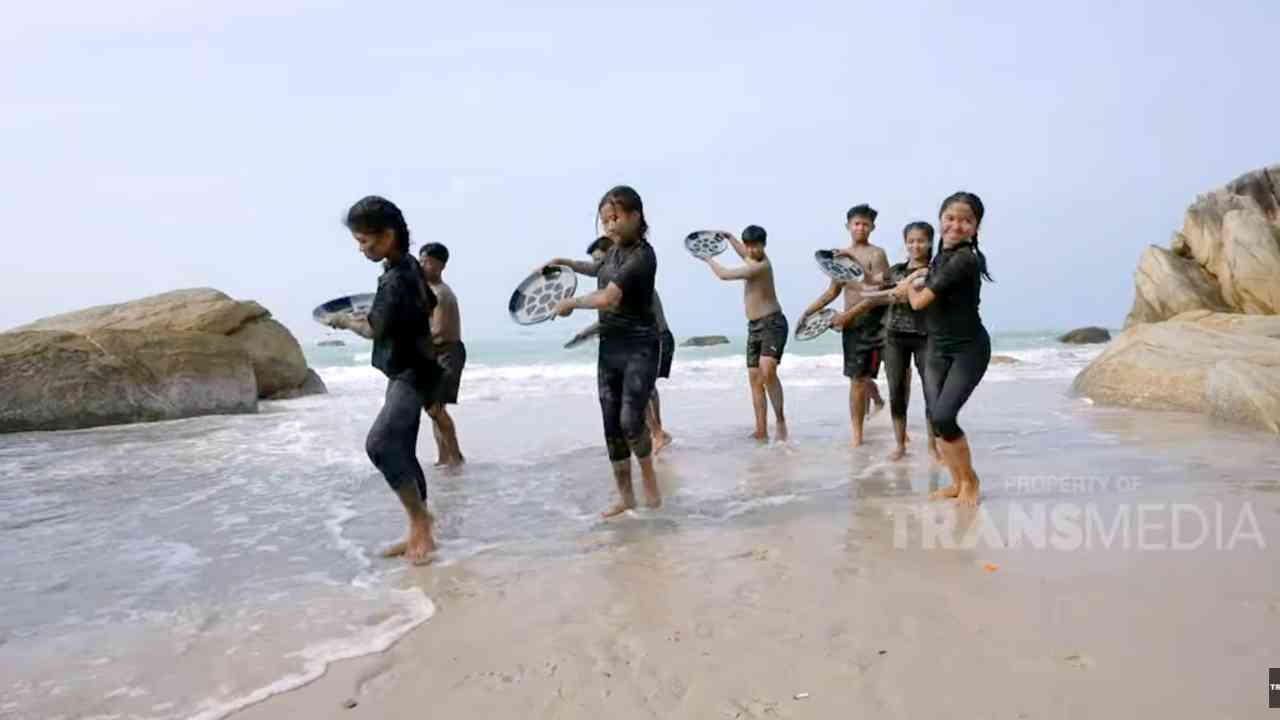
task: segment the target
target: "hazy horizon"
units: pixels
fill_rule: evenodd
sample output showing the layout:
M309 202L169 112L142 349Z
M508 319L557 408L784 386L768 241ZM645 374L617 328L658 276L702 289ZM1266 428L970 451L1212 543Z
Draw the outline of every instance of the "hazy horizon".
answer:
M812 251L845 244L844 212L864 201L881 211L872 241L902 260L901 227L914 219L935 220L940 199L959 188L977 192L988 206L981 237L996 283L984 286L982 315L993 331L1058 330L1085 325L1119 326L1132 303L1135 262L1146 245L1166 245L1194 197L1253 169L1280 161L1274 42L1280 5L1263 3L959 7L948 3L905 3L891 7L684 5L603 8L567 3L536 8L477 2L462 7L286 1L266 7L240 0L205 7L151 0L120 8L79 3L14 8L0 55L15 72L0 82L6 172L0 199L12 233L0 270L9 300L0 310L0 329L50 315L187 287L212 287L262 304L305 341L325 335L309 311L329 297L374 290L378 268L361 257L339 221L349 204L367 194L384 194L405 209L415 243L444 242L453 256L445 277L459 295L468 338L499 338L516 332L504 309L511 290L535 265L555 255L578 256L592 239L595 202L612 184L629 183L642 193L659 259L658 286L676 335L739 333L743 324L740 286L719 281L682 250L681 238L692 229L767 227L783 308L792 319L825 288ZM568 333L562 322L521 332Z

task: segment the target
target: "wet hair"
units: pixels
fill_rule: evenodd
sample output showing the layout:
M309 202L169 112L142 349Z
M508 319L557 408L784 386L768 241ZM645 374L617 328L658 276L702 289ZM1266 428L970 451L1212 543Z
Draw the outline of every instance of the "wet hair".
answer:
M763 246L767 244L767 233L765 229L757 225L748 225L742 232L742 243L758 243Z
M433 242L427 244L422 247L419 253L421 257L429 257L437 260L443 265L447 265L449 258L449 251L445 245Z
M640 226L639 230L640 238L647 240L648 225L644 215L643 202L636 190L629 186L619 185L611 189L602 196L597 208L597 217L600 210L607 204L612 204L625 212L640 212Z
M959 191L947 197L943 202L939 211L939 219L950 206L957 203L962 203L968 206L974 214L979 227L985 212L984 204L977 195L966 191ZM972 246L977 257L980 274L988 281L995 282L989 273L985 255L979 250L978 234L976 228L972 240Z
M918 230L924 232L929 242L930 248L928 257L931 259L933 254L933 245L935 234L934 228L930 223L922 221L914 221L907 224L903 229L903 234L904 242L912 231Z
M350 231L370 234L379 233L389 229L393 230L400 253L408 253L410 245L410 233L402 212L394 203L380 196L368 196L353 204L347 214L344 224Z
M587 247L586 254L590 256L598 250L606 253L613 247L613 240L607 236L600 236Z
M878 216L878 212L867 204L863 203L854 206L849 209L846 214L846 222L850 221L855 217L865 217L874 223Z

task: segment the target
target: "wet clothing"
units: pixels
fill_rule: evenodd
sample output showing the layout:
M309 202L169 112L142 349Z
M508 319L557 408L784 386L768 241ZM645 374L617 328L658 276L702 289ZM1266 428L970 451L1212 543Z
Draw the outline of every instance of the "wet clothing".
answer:
M940 251L932 262L926 285L934 292L935 298L926 309L928 344L925 388L928 408L935 433L949 442L965 435L957 422L958 413L981 380L987 368L991 354L990 338L978 314L981 280L976 253L970 244Z
M427 493L425 475L415 453L422 410L426 396L419 390L420 386L414 370L407 370L389 379L384 402L366 438L366 452L373 463L383 475L391 489L397 492L408 482L416 486L420 498L425 501Z
M466 350L465 345L461 340L436 346L436 358L442 369L442 374L433 399L435 403L444 404L457 404L460 387L461 375L466 363Z
M660 335L654 303L657 262L655 252L646 240L629 247L614 244L598 268L599 288L615 283L622 291L622 299L617 307L599 312L600 336L598 363L598 387L606 444L610 460L614 462L626 461L633 453L639 460L648 457L652 449L652 441L645 419L645 411L654 391L660 363Z
M602 337L599 348L598 371L598 389L608 455L612 462L625 461L634 453L639 460L651 454L651 438L645 417L645 410L654 392L659 363L658 339L633 341Z
M366 439L366 452L394 491L407 483L414 483L421 498L426 498L425 476L416 456L416 449L421 412L426 400L432 397L441 375L441 370L435 359L431 339L430 315L436 304L436 297L426 283L418 262L410 255L405 255L397 262L386 266L368 315L373 337L372 365L382 371L388 379L385 401Z
M986 334L979 313L981 279L977 256L971 244L966 244L955 248L938 252L931 263L925 286L934 292L936 299L925 309L927 333L944 351L957 349Z
M616 243L606 255L598 270L599 287L604 288L615 283L622 291L622 300L616 308L600 311L601 340L605 338L628 341L645 341L656 340L658 336L657 322L653 307L653 297L657 265L655 252L648 242L643 240L627 248Z
M661 331L659 341L659 364L657 378L669 378L671 370L675 348L675 338L669 329Z
M758 368L761 356L771 357L780 362L782 358L789 334L789 327L787 319L781 310L756 320L749 321L746 354L747 368Z
M857 333L846 330L842 334L842 344L844 364L844 377L860 380L878 377L882 347L878 346L869 348L861 345L862 339Z
M891 418L905 418L909 402L911 365L913 361L920 379L922 388L926 387L925 375L927 364L927 337L923 334L891 332L887 333L883 354L886 377L890 398ZM926 402L926 419L930 416L928 403Z
M889 334L894 333L916 335L923 337L927 334L925 312L912 309L909 302L891 304L887 310L884 322L887 340ZM908 263L900 263L890 268L888 276L889 286L895 286L915 271L908 268Z
M430 316L437 303L436 297L425 281L419 264L412 256L405 254L397 263L388 265L379 279L378 288L367 318L373 333L372 365L383 372L388 378L393 378L408 370L414 370L416 379L420 386L433 384L439 377L440 369L435 360L431 335Z

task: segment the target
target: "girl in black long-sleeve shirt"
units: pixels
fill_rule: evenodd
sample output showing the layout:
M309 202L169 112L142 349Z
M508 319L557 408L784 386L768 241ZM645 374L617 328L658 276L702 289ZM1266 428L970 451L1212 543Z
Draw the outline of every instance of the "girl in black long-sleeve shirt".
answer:
M952 475L952 485L933 494L939 498L957 498L962 505L976 506L979 500L979 480L973 468L969 443L957 420L958 413L985 374L991 355L990 338L978 313L982 279L991 280L983 254L979 251L977 234L985 210L979 197L972 193L958 192L944 200L940 211L941 247L928 270L918 270L898 285L896 294L909 300L913 309L925 309L928 337L925 391L930 420L938 437L943 460ZM927 281L921 286L916 282L927 273Z

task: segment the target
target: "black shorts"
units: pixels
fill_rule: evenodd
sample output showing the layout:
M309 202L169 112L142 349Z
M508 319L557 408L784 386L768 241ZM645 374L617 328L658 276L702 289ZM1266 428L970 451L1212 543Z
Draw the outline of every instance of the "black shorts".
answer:
M759 361L762 356L771 357L781 362L789 333L788 321L783 313L780 311L759 319L749 321L746 354L747 368L755 368L759 366Z
M436 359L443 371L432 398L432 404L457 404L460 387L461 375L466 363L466 349L462 341L445 345L436 348Z
M659 341L659 359L658 378L669 378L675 350L675 342L673 334L667 329L661 333Z
M870 339L857 332L843 332L842 337L844 365L844 375L852 379L866 379L878 377L881 360L881 352L883 341L878 337Z

